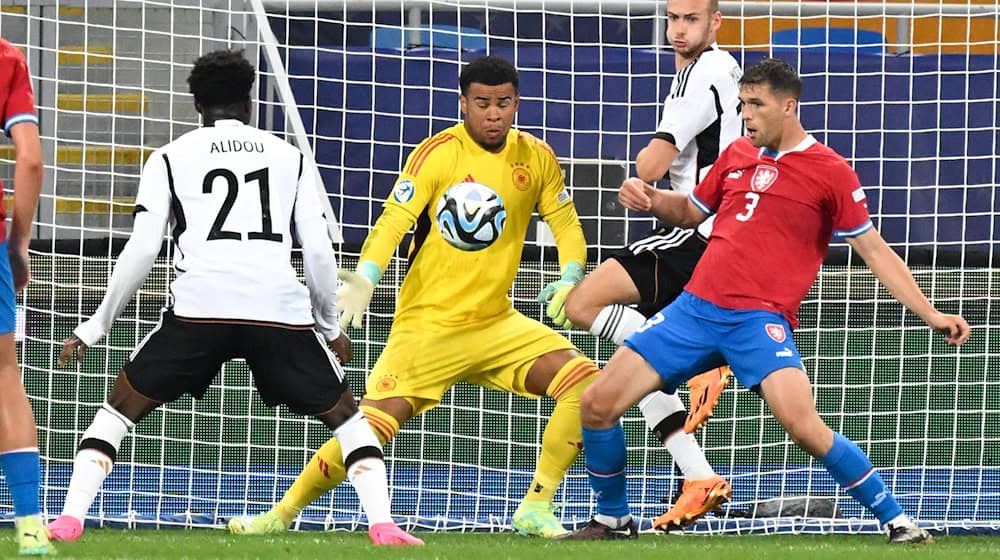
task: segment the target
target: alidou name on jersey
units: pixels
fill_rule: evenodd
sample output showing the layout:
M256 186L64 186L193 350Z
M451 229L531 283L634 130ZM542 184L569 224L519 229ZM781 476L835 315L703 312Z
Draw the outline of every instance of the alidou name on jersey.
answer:
M232 139L216 141L211 143L210 153L226 153L251 152L264 153L264 143L246 140L243 141Z

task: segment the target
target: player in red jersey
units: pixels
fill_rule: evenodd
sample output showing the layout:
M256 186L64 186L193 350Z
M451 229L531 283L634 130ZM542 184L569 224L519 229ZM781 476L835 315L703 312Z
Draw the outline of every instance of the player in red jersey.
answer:
M672 191L690 193L712 166L723 148L743 135L738 81L743 72L732 54L719 48L716 38L724 20L717 0L666 0L667 38L673 47L676 74L663 101L662 116L652 138L636 155L635 168L638 177L651 183L667 177ZM650 233L613 252L577 285L563 283L549 293L546 315L561 327L586 329L595 335L619 345L649 318L681 294L706 246L713 220L706 220L695 230L660 224ZM678 394L655 391L637 403L645 422L670 453L683 477L683 485L671 508L653 521L653 527L671 529L687 526L732 497L731 483L714 471L693 433L709 419L732 374L728 367L715 368L688 380L690 414Z
M928 542L932 537L904 513L861 449L825 424L816 410L809 381L791 335L800 301L813 283L833 234L846 240L896 298L955 346L968 340L970 326L959 316L940 313L926 300L906 266L873 227L857 176L843 158L805 132L797 116L801 83L796 72L781 60L767 59L748 69L739 84L748 136L731 143L690 197L667 191L658 191L634 178L620 192L620 200L631 209L649 211L666 222L689 228L716 213L716 219L709 245L683 295L631 335L584 394L581 411L587 472L598 502L595 519L568 538L587 539L629 538L636 535L625 492L625 439L619 420L626 409L650 392L666 387L669 391L696 373L728 362L742 384L759 392L794 442L825 465L836 481L879 519L889 533L891 543Z
M46 555L52 550L39 514L40 463L35 422L21 379L15 348L15 293L26 286L30 278L28 251L33 217L37 207L43 171L42 153L30 76L25 58L20 50L5 40L0 39L0 109L5 133L13 140L16 154L14 181L15 193L12 229L8 240L5 228L0 228L0 387L0 464L13 499L16 531L21 555ZM6 218L5 208L0 203L0 225Z

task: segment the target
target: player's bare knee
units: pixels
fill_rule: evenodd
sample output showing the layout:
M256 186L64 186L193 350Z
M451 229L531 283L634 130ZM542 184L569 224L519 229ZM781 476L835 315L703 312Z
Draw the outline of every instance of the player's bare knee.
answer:
M334 407L315 416L328 427L335 430L345 423L345 422L358 413L358 406L354 399L352 392L348 389L343 392Z
M133 423L137 423L162 403L158 401L151 399L140 393L132 386L123 370L119 372L114 386L107 399L107 403L116 411Z
M605 429L611 427L617 422L619 417L615 413L615 409L614 404L609 397L603 394L598 385L592 385L583 392L581 399L581 422L584 427L591 429Z
M561 349L548 352L536 358L525 376L524 383L525 390L536 395L548 394L554 397L560 393L556 388L554 384L569 386L559 381L560 374L565 374L580 362L590 362L586 360L574 349Z
M589 296L588 290L581 285L572 290L567 297L564 306L564 310L568 319L575 325L582 329L589 329L593 323L601 308L594 305Z

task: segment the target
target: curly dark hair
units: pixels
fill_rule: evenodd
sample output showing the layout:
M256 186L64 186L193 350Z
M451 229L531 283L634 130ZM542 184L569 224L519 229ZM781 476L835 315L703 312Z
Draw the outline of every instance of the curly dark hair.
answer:
M775 58L766 58L755 64L746 70L739 82L740 86L749 85L758 85L764 83L768 84L773 92L780 92L788 94L796 99L800 98L802 90L802 82L796 70L785 61Z
M196 102L204 108L245 102L250 99L250 92L256 76L256 68L243 56L243 51L219 50L205 54L197 59L187 80Z
M488 55L476 59L467 64L462 70L459 79L461 94L466 95L470 84L477 83L493 86L509 83L513 85L515 92L519 91L519 79L517 70L510 62L499 56Z

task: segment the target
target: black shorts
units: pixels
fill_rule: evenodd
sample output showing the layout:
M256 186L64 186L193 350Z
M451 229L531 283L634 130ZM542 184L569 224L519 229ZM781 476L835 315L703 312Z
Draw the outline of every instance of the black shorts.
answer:
M269 407L284 403L292 411L307 415L315 415L332 409L348 386L339 362L317 332L308 327L294 327L265 323L177 318L170 309L163 311L160 323L133 352L123 368L132 387L142 395L159 402L172 402L187 393L197 398L202 397L225 362L238 358L245 359L252 373L258 393Z
M707 242L695 230L672 227L660 227L641 239L613 253L609 257L618 261L625 269L640 293L641 300L636 309L645 316L650 317L665 307L678 297L691 277L697 263L707 247Z

